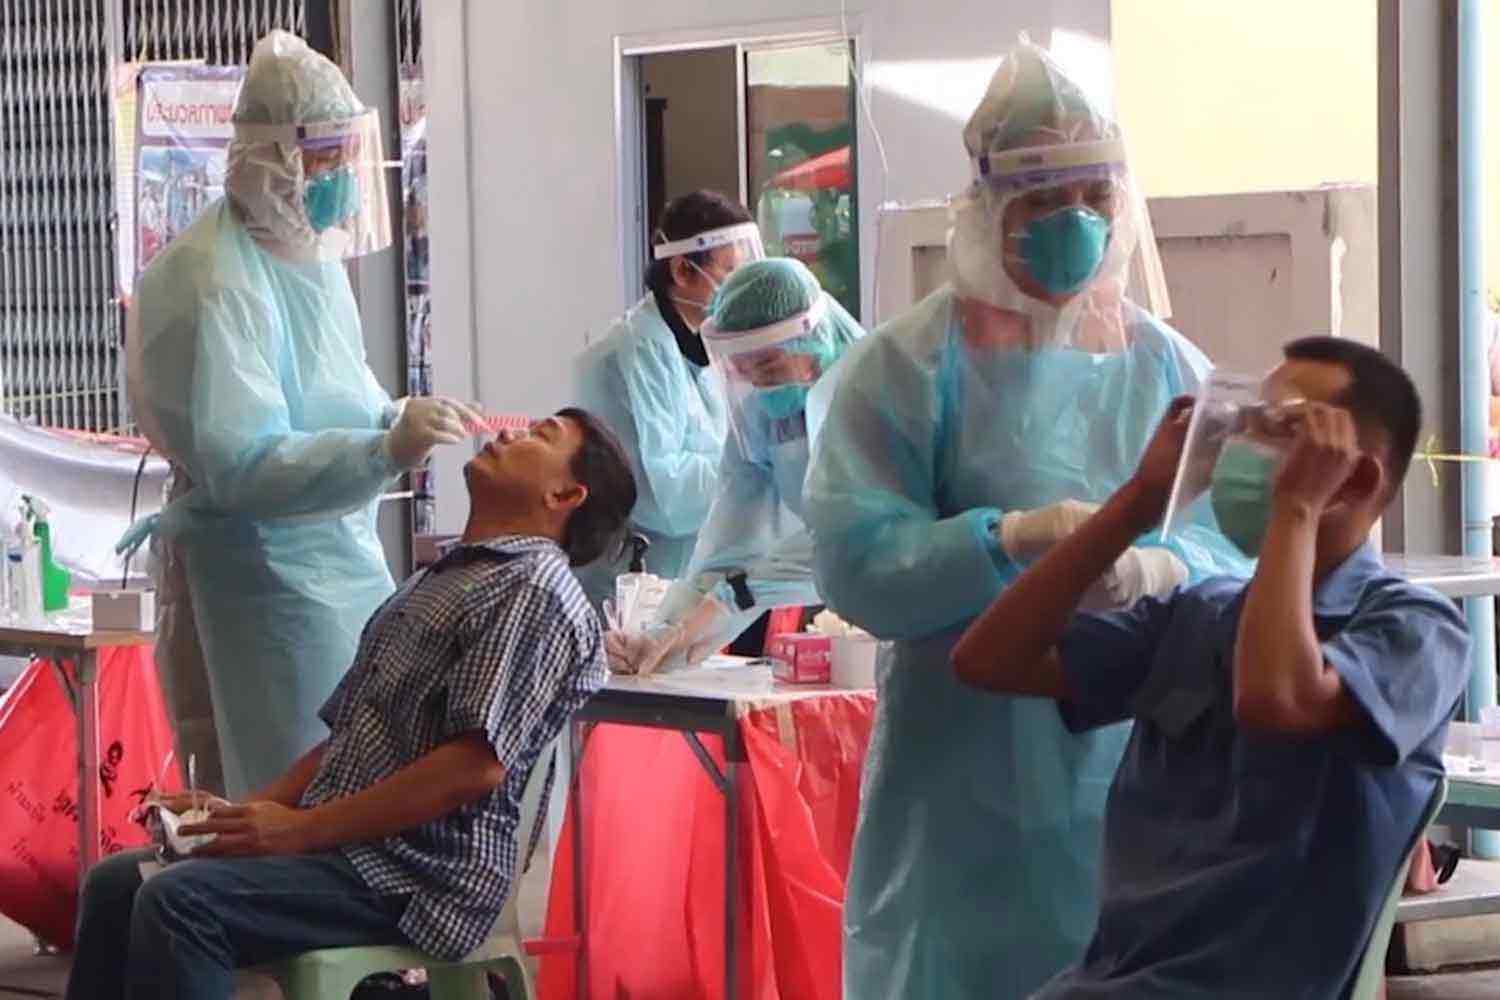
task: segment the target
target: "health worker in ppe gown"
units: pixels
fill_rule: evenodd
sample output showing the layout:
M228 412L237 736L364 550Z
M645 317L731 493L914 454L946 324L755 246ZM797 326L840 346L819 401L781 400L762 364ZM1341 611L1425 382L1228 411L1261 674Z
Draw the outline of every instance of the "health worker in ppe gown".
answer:
M327 732L315 713L352 661L364 622L394 588L374 526L378 496L402 471L419 465L436 444L464 441L473 412L453 401L414 398L393 404L367 366L360 321L342 260L390 245L379 115L361 104L337 67L290 33L272 32L257 45L237 100L224 199L209 208L142 274L128 334L130 402L144 432L175 468L169 502L158 518L137 525L121 546L137 545L154 529L162 561L158 658L184 752L199 757L200 786L215 787L210 760L216 730L226 793L239 800L273 779Z
M695 664L733 640L772 607L820 603L812 572L812 541L803 519L803 490L811 444L837 380L836 362L865 332L821 286L810 270L796 259L770 259L743 266L724 284L702 333L707 351L727 387L731 430L720 469L717 494L685 576L668 589L656 626L638 634L611 633L605 642L614 670L648 674L662 665Z
M954 280L867 338L846 359L805 487L820 593L837 614L892 643L878 669L879 694L845 906L845 995L853 1000L1025 997L1083 951L1096 921L1096 862L1105 797L1128 734L1122 726L1077 737L1068 732L1051 702L979 695L956 682L947 657L960 632L1028 562L1071 531L1130 474L1170 400L1196 389L1210 366L1197 349L1158 318L1166 299L1144 206L1131 180L1119 131L1042 50L1023 41L1004 58L964 134L976 181L956 202L949 248ZM1166 547L1143 537L1090 595L1093 607L1117 607L1208 574L1248 571L1245 562L1211 526L1199 524Z
M723 384L711 367L699 333L719 287L740 265L764 257L758 230L744 207L713 191L699 191L675 199L665 207L653 243L646 295L579 357L575 370L575 394L581 405L600 416L618 435L629 454L639 491L630 531L648 539L647 568L662 578L677 578L685 569L715 493L727 427ZM614 592L614 578L629 568L624 552L613 551L578 574L596 609Z

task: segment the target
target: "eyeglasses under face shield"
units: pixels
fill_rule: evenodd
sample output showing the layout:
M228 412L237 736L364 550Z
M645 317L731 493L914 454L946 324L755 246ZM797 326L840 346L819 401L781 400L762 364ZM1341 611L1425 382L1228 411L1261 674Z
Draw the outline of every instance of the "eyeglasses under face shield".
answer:
M822 325L828 313L827 298L819 297L809 309L769 326L741 331L724 331L711 319L703 326L702 337L712 365L723 380L729 400L730 424L746 454L754 454L769 425L801 417L809 390L831 363L836 350Z
M984 298L1000 308L1013 308L1015 295L1042 294L1065 296L1084 293L1099 285L1160 317L1170 316L1170 304L1159 254L1145 202L1129 171L1124 141L1114 138L1018 148L974 157L971 161L974 182L969 191L953 202L955 214L982 215L990 226L1001 227L1002 252L1009 273L1029 275L1037 289L999 288Z
M390 246L392 236L387 194L386 164L378 111L371 109L351 118L301 125L235 124L236 141L248 144L275 144L284 149L295 148L301 172L298 208L302 211L318 259L333 261L373 253Z

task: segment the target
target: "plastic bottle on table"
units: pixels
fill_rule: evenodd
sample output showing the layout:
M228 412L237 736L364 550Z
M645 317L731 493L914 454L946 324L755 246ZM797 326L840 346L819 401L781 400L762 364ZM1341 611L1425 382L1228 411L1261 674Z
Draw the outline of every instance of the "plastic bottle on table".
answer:
M67 570L56 564L53 557L53 541L50 525L47 519L50 510L44 502L37 498L27 498L34 516L34 533L40 545L42 608L44 614L64 610L68 607L71 576Z
M37 624L43 616L43 601L40 545L35 535L29 511L25 511L13 539L14 550L10 558L12 581L12 617L20 623Z
M7 534L0 538L0 621L7 621L11 620L14 601L12 578L12 553L15 553L16 559L19 563L19 552L12 543L12 537Z

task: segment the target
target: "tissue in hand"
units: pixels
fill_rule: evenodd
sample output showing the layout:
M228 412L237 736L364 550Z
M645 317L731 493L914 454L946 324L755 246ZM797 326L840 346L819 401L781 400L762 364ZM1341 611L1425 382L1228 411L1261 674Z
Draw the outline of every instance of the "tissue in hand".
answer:
M180 816L157 804L151 808L158 823L154 831L159 844L166 847L171 854L180 857L190 856L194 850L215 840L218 835L213 833L190 836L179 835L179 828L208 820L212 814L206 808L189 809Z

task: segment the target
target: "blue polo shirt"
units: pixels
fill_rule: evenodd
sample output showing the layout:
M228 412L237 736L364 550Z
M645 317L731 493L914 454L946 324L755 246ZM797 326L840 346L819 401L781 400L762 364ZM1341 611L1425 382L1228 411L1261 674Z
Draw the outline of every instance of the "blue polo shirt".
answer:
M1298 739L1250 732L1235 725L1231 663L1246 584L1241 580L1213 579L1161 601L1145 599L1126 612L1077 616L1059 646L1069 697L1060 707L1065 723L1077 732L1131 718L1137 722L1113 782L1106 810L1099 923L1081 964L1063 972L1035 996L1043 998L1299 997L1326 998L1346 995L1386 895L1442 775L1441 755L1446 728L1467 680L1468 633L1456 605L1434 592L1391 576L1367 545L1325 578L1314 595L1314 624L1326 659L1363 711L1361 724L1328 736Z

